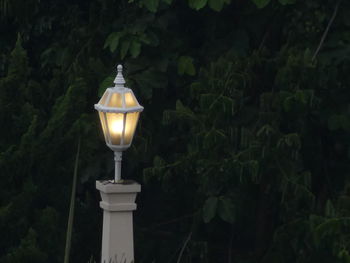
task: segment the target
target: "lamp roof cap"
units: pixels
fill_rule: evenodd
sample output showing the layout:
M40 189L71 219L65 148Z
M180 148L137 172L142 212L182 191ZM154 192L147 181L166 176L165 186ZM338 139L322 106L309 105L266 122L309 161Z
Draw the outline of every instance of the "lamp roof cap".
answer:
M125 80L122 73L123 67L123 66L119 64L117 67L117 75L115 79L114 78L115 88L126 88L124 87L125 81Z

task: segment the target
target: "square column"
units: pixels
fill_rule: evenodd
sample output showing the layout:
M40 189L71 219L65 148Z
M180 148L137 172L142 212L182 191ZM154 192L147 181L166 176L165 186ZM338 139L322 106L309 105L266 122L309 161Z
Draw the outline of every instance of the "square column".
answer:
M103 215L102 249L101 254L101 263L130 263L134 262L133 228L133 210L136 210L136 206L135 201L137 193L141 191L141 185L135 182L128 184L115 184L108 181L96 181L96 187L100 192L102 200L100 203L100 207L104 210Z

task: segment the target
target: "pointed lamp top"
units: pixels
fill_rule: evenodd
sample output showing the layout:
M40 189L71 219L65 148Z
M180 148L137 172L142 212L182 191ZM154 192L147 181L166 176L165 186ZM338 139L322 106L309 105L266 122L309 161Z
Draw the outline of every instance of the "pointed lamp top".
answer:
M116 77L114 81L115 85L115 88L124 88L125 80L122 73L123 68L122 65L119 64L117 67L117 72L118 72Z

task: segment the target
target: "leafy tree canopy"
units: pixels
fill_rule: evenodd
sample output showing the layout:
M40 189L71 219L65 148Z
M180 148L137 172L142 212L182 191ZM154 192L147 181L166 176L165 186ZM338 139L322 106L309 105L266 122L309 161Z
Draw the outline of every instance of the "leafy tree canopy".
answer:
M113 154L105 147L94 104L114 79L116 63L124 63L128 87L133 89L145 108L132 146L123 161L123 177L139 181L144 184L135 218L135 247L137 262L272 262L309 263L350 262L350 195L349 186L350 130L349 83L350 5L348 1L254 0L109 0L69 1L37 0L21 1L0 0L0 28L3 33L0 45L0 160L0 234L0 263L15 262L62 262L76 147L80 136L81 148L71 262L88 262L90 258L99 258L101 231L101 213L98 205L99 197L94 185L95 180L113 177Z

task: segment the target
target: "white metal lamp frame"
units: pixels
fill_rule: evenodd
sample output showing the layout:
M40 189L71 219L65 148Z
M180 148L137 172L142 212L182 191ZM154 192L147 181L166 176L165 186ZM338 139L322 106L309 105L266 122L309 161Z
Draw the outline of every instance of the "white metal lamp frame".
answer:
M104 94L101 99L94 107L100 114L100 118L104 134L106 145L114 152L115 168L115 178L114 182L117 183L121 181L121 170L122 152L129 148L132 142L134 134L138 120L139 114L137 117L134 129L132 134L130 135L129 142L125 144L125 131L127 124L127 115L133 113L138 113L142 112L144 108L139 104L132 90L124 86L125 82L122 72L123 67L119 64L117 68L118 73L114 81L115 85L114 87L107 88ZM107 118L107 113L123 114L122 131L119 144L113 143L111 134L111 130ZM108 103L111 99L114 94L118 94L121 98L121 103L120 107L116 106L108 106ZM127 107L126 98L126 94L131 97L134 105L131 107Z

